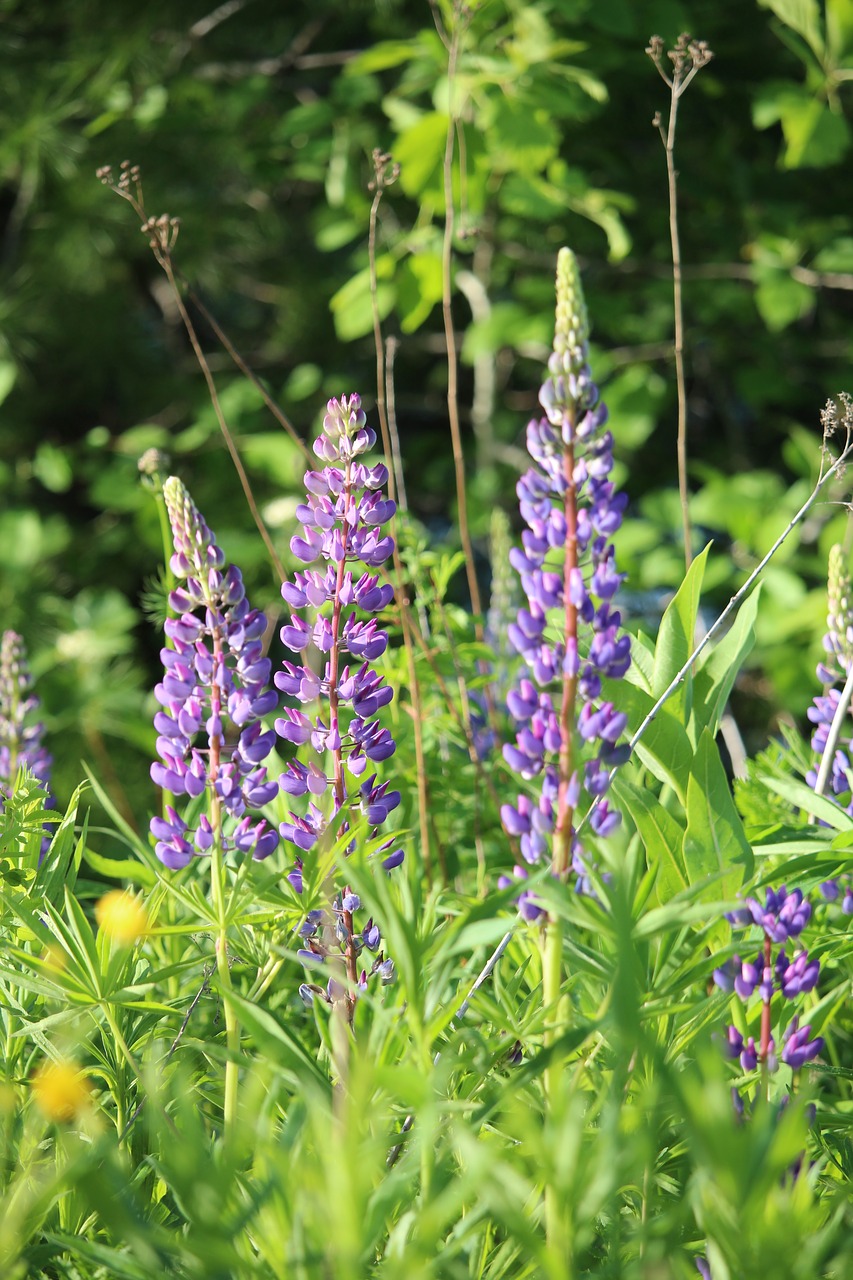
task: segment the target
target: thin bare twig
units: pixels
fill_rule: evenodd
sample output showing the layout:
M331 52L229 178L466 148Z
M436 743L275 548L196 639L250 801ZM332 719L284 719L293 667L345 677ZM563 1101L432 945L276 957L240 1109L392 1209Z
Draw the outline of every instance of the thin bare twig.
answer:
M674 160L677 114L679 99L697 73L713 56L705 43L692 41L688 34L682 34L668 56L673 65L672 77L667 74L662 61L664 43L660 37L653 36L646 50L670 90L670 108L668 126L665 132L662 126L660 113L655 113L653 124L658 130L665 149L668 186L669 222L673 276L674 318L674 347L676 370L678 413L677 439L678 476L684 540L685 563L688 570L692 561L692 543L687 476L687 404L684 362L684 337L681 257L677 203L677 175Z
M310 466L314 466L315 460L309 447L299 434L281 407L273 398L258 376L248 364L184 275L173 264L173 269L177 280L183 285L188 299L212 330L215 336L238 369L259 392L267 408L301 452Z
M196 358L205 380L212 405L222 434L241 483L249 508L277 574L283 583L286 577L283 566L256 503L249 480L222 410L213 376L203 351L195 328L187 310L173 267L172 256L180 227L180 219L166 214L155 217L148 217L145 207L139 167L125 160L121 165L119 178L115 181L111 166L104 166L97 171L98 178L131 205L142 221L141 230L145 235L156 260L166 275Z
M454 111L454 98L460 42L466 16L461 0L454 0L453 29L449 40L447 77L449 118L443 168L445 208L445 221L442 245L442 308L448 371L447 405L453 453L460 538L465 557L466 573L477 639L481 644L484 640L482 606L468 521L464 452L462 444L458 397L458 356L452 318L452 262L454 226L453 161L458 118Z
M427 876L432 880L432 861L429 819L430 803L420 693L412 636L412 621L409 601L404 588L404 576L397 535L397 518L396 511L391 521L394 572L391 581L399 614L407 665L416 758L419 830L422 855ZM399 168L388 154L377 148L373 153L374 178L371 184L374 194L370 212L368 248L371 299L376 360L377 402L384 452L388 468L390 497L396 500L397 494L393 449L386 404L385 356L378 302L378 283L376 265L376 233L378 209L384 192L399 176ZM445 883L448 875L439 843L439 856Z
M186 1013L175 1037L160 1065L160 1070L168 1063L178 1048L185 1033L192 1015L202 996L207 989L212 968L205 966L203 980ZM145 1094L127 1121L119 1139L119 1146L123 1142L143 1109L148 1097Z

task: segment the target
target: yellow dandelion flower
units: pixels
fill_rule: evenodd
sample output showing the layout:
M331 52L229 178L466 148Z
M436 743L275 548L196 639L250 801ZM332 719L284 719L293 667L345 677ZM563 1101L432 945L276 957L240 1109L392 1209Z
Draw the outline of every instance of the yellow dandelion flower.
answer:
M56 1062L45 1062L36 1072L31 1081L34 1098L40 1110L50 1122L69 1122L91 1105L91 1087L89 1081L74 1063L68 1060Z
M143 903L127 891L113 890L104 895L95 905L95 917L99 926L109 937L120 945L132 945L138 938L146 933L148 928L148 917Z

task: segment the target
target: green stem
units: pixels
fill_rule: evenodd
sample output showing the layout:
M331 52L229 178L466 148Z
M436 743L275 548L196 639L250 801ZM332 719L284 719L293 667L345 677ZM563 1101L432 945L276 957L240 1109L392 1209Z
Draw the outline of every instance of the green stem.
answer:
M543 1000L546 1017L543 1040L545 1051L552 1050L561 1028L565 1022L564 1002L561 998L563 967L562 927L559 920L552 913L547 919L542 950L543 976ZM569 1217L550 1176L545 1185L545 1230L550 1272L564 1280L572 1280ZM562 1063L558 1056L553 1056L544 1070L545 1124L553 1128L560 1109L560 1089L562 1074Z
M226 1137L232 1132L237 1110L240 1039L240 1028L231 999L232 988L228 958L227 937L227 915L225 907L224 882L225 869L222 854L219 823L211 822L215 835L212 848L211 882L213 901L218 921L218 931L216 941L216 963L221 986L226 1029L226 1045L228 1053L225 1069L224 1096L224 1130ZM210 810L219 809L218 798L214 795Z
M227 1060L225 1069L223 1122L226 1139L232 1132L237 1110L240 1042L240 1028L231 998L232 988L228 958L227 938L229 911L225 901L226 877L222 841L222 805L216 786L221 761L222 739L218 733L214 733L210 740L209 776L210 798L209 818L213 836L211 855L211 889L218 925L216 944L216 961L221 987L226 1029ZM211 711L213 720L219 720L221 712L221 688L219 667L224 661L221 630L216 625L213 629L213 669L211 683Z

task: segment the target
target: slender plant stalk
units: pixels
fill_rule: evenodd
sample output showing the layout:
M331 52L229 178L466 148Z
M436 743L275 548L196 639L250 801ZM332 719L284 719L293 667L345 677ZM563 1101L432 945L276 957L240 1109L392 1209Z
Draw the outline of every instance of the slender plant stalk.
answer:
M474 789L473 836L478 866L478 895L483 896L486 890L486 863L482 835L482 805L481 786L483 773L474 735L469 693L445 608L436 590L436 603L455 674L461 710L458 718L464 729L469 758L475 770ZM432 585L436 588L434 576L430 574Z
M183 297L175 272L172 256L180 225L180 219L163 215L156 218L148 216L145 207L139 166L131 166L124 162L120 178L115 182L110 167L97 170L99 178L132 206L142 222L141 230L148 237L151 250L166 276L173 293L177 307L208 389L208 393L222 434L241 483L250 511L275 569L281 581L285 579L284 569L256 503L243 463L226 421L219 399L214 379ZM237 364L263 392L261 385L240 359ZM291 426L287 428L305 452L304 442L299 441ZM226 348L234 359L237 354L229 342ZM224 341L222 331L215 325L218 339ZM275 408L279 422L284 418ZM272 403L264 392L265 402Z
M687 473L687 402L684 357L684 338L682 264L678 221L677 178L674 153L679 99L698 71L713 56L703 42L691 42L689 36L683 35L669 56L674 68L671 78L666 72L662 63L663 41L654 36L647 51L670 90L670 107L667 129L663 129L660 113L655 114L653 121L658 130L664 147L666 160L673 283L674 323L674 345L677 391L677 462L686 569L690 568L693 556Z
M220 429L239 478L250 510L273 565L281 581L285 581L285 571L256 503L246 472L222 410L212 373L203 352L194 326L184 303L169 257L164 255L161 264L173 291L178 308L197 360L203 374Z
M402 462L399 434L396 417L394 387L394 363L397 348L399 344L397 338L392 335L385 340L385 400L387 411L387 421L393 467L388 469L394 473L398 507L401 512L408 513L408 501Z
M462 445L458 397L458 358L452 315L452 261L454 226L453 161L457 123L453 101L461 35L466 12L460 0L454 0L453 29L449 39L440 31L448 49L448 66L447 73L449 118L443 168L445 207L445 220L442 244L442 307L448 371L447 403L454 464L460 539L465 557L466 572L477 640L482 643L484 639L482 605L468 520L464 453Z
M224 1097L224 1133L227 1138L232 1132L237 1109L240 1038L240 1031L231 997L232 988L227 945L228 915L225 899L226 872L222 844L222 806L216 787L221 761L222 739L220 732L210 736L208 776L209 796L209 820L213 835L211 851L211 892L217 919L216 960L225 1017L227 1057L225 1072ZM221 718L221 689L216 676L224 661L220 626L214 626L212 633L213 674L211 680L211 718L218 722Z
M238 369L259 392L267 408L298 448L308 463L313 466L316 460L307 444L301 437L281 407L274 399L259 377L251 368L194 289L180 271L176 267L172 264L175 278L183 287L189 300L211 329L215 336Z
M819 796L824 794L834 758L841 734L842 727L853 697L853 662L834 713L820 765L814 791Z
M404 493L396 427L392 438L387 403L393 404L393 384L386 381L385 353L378 302L378 283L376 265L376 235L378 210L384 190L396 180L399 170L389 155L377 149L373 153L374 175L374 191L369 220L368 254L377 382L377 405L384 452L389 472L389 496L394 500ZM430 803L420 690L415 659L410 604L404 588L404 573L399 551L397 512L390 521L393 540L393 574L390 578L399 614L407 666L409 695L411 702L417 776L419 834L423 861L428 879L433 876L429 817ZM440 850L440 863L445 884L449 881L444 858Z

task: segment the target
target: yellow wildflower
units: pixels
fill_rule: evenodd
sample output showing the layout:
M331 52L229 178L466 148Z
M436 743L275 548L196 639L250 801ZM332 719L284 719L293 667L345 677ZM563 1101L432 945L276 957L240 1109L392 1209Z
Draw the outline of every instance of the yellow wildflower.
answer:
M32 1078L32 1089L37 1105L47 1119L54 1122L69 1122L90 1106L91 1100L91 1085L81 1070L70 1060L43 1062Z
M120 945L132 945L138 938L146 933L148 928L148 917L143 903L127 891L113 890L104 895L95 905L95 917L99 926L109 937Z

